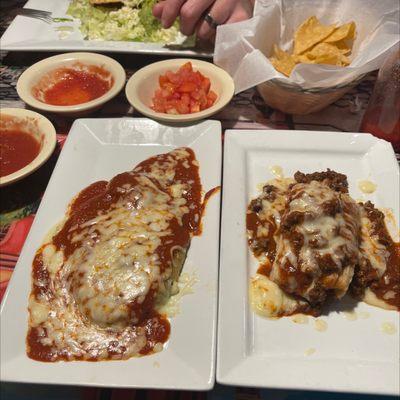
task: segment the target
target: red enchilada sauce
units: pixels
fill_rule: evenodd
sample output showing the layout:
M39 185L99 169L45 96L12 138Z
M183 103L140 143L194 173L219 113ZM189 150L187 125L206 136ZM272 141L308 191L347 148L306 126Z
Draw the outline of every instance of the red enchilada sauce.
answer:
M13 173L25 167L36 158L40 150L40 144L31 134L18 130L0 130L0 176L2 177Z
M68 218L59 232L53 237L52 242L58 250L63 250L65 260L70 255L80 246L84 246L83 242L74 241L71 232L72 227L75 233L80 231L82 225L100 214L106 213L124 194L120 189L124 184L136 186L138 174L145 174L151 171L152 166L156 163L161 165L168 160L169 154L163 154L148 159L141 163L132 171L123 173L115 177L109 182L104 181L96 182L80 192L71 204ZM182 159L177 159L172 185L177 182L190 182L191 190L184 191L182 196L187 202L189 211L183 215L181 225L175 217L169 221L169 234L161 237L161 244L157 247L156 252L159 256L161 272L171 267L172 259L171 253L175 246L188 247L192 236L200 234L202 207L201 185L197 163L194 153L190 148L184 148L190 155ZM156 289L151 288L140 305L135 300L129 305L131 313L139 319L138 323L131 325L132 335L132 341L138 329L144 330L146 338L146 344L140 351L140 355L146 355L154 352L154 347L159 343L164 343L168 340L170 332L170 324L166 316L159 314L155 308ZM54 354L54 349L49 346L45 346L40 342L39 333L43 334L43 329L31 327L27 336L28 356L36 360L43 361L69 360L68 355L61 350ZM32 274L33 282L32 295L36 297L43 296L53 296L51 287L52 283L42 260L41 248L37 253L33 263L33 270ZM107 359L122 357L127 348L115 340L109 342L107 349L108 355ZM148 179L162 191L167 192L157 180L148 175ZM75 360L97 361L97 357L86 356L74 357Z
M378 281L373 283L370 288L374 292L376 296L392 306L396 307L399 312L400 310L400 244L393 242L387 249L390 254L387 263L386 271L383 275ZM389 292L392 295L388 296Z
M70 106L85 103L98 98L105 94L113 86L113 80L110 73L101 67L89 66L83 70L71 68L61 68L52 72L52 78L48 78L56 82L48 87L44 87L44 81L33 89L33 96L49 105L66 106Z

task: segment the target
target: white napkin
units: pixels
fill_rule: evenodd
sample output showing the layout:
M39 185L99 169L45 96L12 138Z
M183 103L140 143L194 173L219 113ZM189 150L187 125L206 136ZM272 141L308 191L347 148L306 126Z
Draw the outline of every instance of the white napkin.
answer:
M237 23L219 26L217 30L214 58L214 62L229 72L235 81L235 92L238 93L263 82L276 78L285 82L298 84L304 88L329 87L350 82L361 75L379 68L392 47L399 43L400 16L398 0L260 0L256 0L254 15L250 20ZM346 67L312 64L297 64L289 78L274 69L268 58L272 51L273 44L277 44L285 50L291 50L294 33L301 23L314 14L324 24L342 24L355 20L357 37L354 42L350 65Z

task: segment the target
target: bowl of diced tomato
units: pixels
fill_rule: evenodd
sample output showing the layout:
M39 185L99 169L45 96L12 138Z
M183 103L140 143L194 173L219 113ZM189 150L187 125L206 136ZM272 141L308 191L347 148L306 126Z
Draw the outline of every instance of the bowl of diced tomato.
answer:
M169 122L188 122L206 118L219 111L229 103L234 93L234 82L227 72L211 63L204 61L192 59L171 59L150 64L136 72L129 80L126 87L126 95L129 102L137 111L153 119Z

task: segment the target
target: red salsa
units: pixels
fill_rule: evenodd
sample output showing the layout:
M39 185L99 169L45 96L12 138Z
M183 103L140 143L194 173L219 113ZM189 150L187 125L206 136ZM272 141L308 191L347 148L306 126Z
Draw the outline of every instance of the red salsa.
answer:
M47 104L62 106L70 106L85 103L100 97L106 93L111 87L113 83L109 72L98 67L94 67L86 71L70 68L63 68L55 71L51 74L55 79L55 83L49 87L43 88L37 87L33 89L33 95Z
M0 176L3 177L13 173L23 168L36 158L40 150L40 144L31 134L18 130L0 130Z

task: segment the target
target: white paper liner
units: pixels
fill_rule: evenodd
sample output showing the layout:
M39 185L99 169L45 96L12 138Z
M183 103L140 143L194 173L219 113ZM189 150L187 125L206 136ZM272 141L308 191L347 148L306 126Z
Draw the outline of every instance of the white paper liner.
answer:
M399 43L399 25L400 17L398 0L256 0L254 15L250 20L237 23L218 26L214 56L214 62L229 72L235 81L235 92L238 93L266 81L277 79L284 82L297 84L304 88L327 88L352 82L359 76L379 68L392 47ZM272 51L272 45L277 44L285 50L291 50L293 35L298 26L313 14L324 24L343 24L355 20L357 35L350 58L351 64L346 67L316 64L297 64L289 78L274 69L268 58Z

